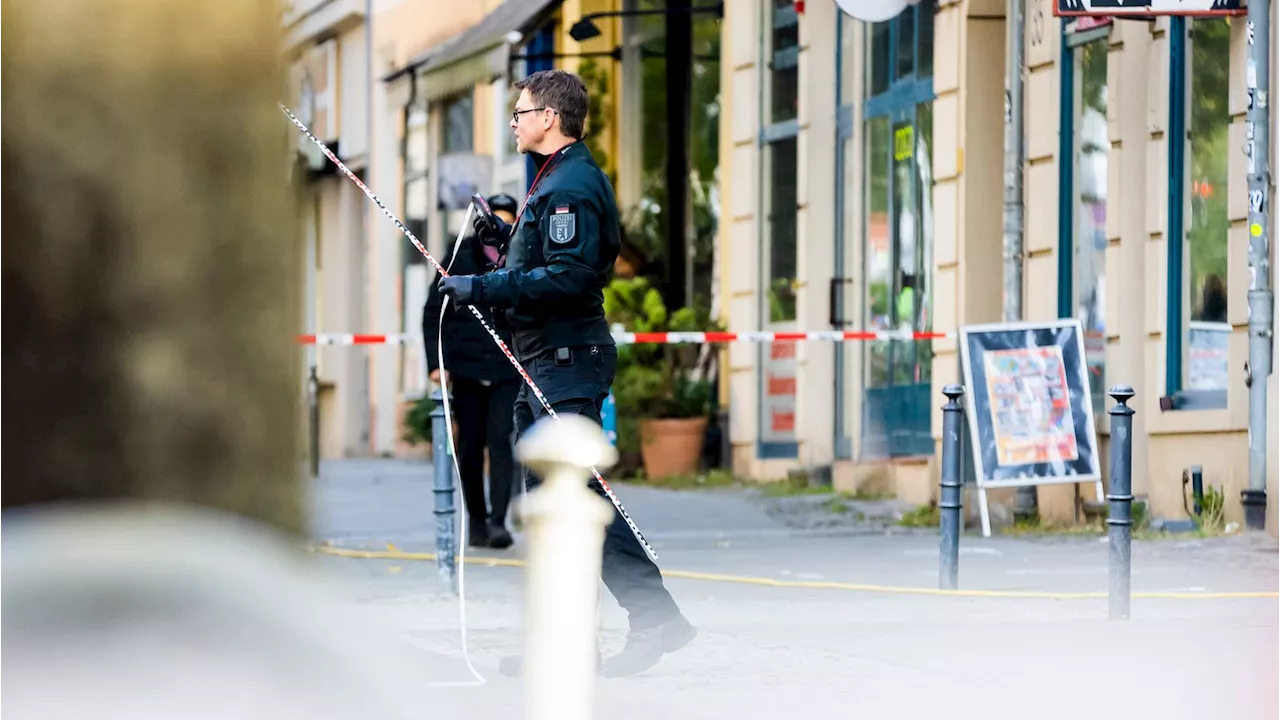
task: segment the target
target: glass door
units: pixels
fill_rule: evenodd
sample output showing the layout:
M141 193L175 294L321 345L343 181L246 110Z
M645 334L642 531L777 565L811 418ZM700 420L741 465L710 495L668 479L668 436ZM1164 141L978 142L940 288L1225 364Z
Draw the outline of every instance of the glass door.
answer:
M840 186L837 257L843 277L838 280L842 327L905 334L901 339L848 343L837 351L836 446L840 457L867 459L933 453L930 404L932 342L913 340L911 333L931 330L932 224L933 4L908 5L896 18L872 25L840 17L840 83L837 90L843 151L837 162L837 181Z
M930 330L929 295L932 264L931 143L931 104L924 103L895 110L867 122L866 286L867 329L896 332L905 338L867 342L866 358L862 456L871 458L932 453L929 404L931 388L931 341L910 339L910 334Z

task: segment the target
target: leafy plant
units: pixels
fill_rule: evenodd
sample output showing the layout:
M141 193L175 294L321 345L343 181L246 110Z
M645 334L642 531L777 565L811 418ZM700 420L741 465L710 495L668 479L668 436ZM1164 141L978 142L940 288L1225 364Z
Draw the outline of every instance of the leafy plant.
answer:
M1196 517L1196 524L1203 533L1216 534L1223 532L1225 528L1225 495L1223 491L1211 486L1205 485L1200 515Z
M429 395L425 394L406 410L404 421L404 431L402 437L404 441L412 445L424 443L429 444L433 441L431 412L438 406Z
M932 500L929 504L920 506L903 514L897 524L904 527L938 527L940 523L939 507Z
M661 418L688 418L706 415L710 409L712 386L710 379L715 357L703 344L642 344L623 345L619 349L617 370L613 390L617 406L619 450L624 452L638 450L638 423L640 419ZM685 307L669 314L658 289L651 287L647 278L616 278L604 290L604 307L609 322L626 328L632 332L690 332L715 330L720 327L704 312Z

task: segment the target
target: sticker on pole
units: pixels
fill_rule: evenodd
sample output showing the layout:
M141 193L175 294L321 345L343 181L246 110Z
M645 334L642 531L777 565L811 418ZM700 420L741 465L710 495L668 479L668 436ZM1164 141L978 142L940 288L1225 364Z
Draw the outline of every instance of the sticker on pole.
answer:
M985 488L1100 481L1095 419L1081 324L1076 319L1041 323L1018 323L969 326L961 329L961 358L967 391L965 395L977 485Z
M1221 16L1244 15L1246 11L1245 0L1127 0L1120 2L1113 0L1053 0L1053 15L1062 17L1079 16L1159 16L1176 15Z

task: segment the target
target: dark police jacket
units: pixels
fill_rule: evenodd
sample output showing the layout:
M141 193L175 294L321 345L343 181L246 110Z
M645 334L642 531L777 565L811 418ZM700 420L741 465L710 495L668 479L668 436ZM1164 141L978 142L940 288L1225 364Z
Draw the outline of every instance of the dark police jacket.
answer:
M446 371L455 377L489 381L515 380L519 378L514 368L470 310L450 302L443 321L445 364ZM453 256L453 248L442 263L454 275L475 275L485 272L490 266L489 260L484 256L482 243L476 237L465 237L458 248L456 260ZM440 280L438 276L430 286L422 323L429 370L438 370L437 340L441 330L440 321L441 297L437 284ZM495 326L493 318L485 307L477 306L491 327ZM509 347L512 340L510 333L497 330Z
M612 187L582 142L575 142L545 158L535 158L540 169L550 163L531 195L508 249L505 268L480 277L478 303L505 311L505 324L512 330L516 354L522 361L560 347L613 344L603 306L603 288L607 285L620 247L620 222Z

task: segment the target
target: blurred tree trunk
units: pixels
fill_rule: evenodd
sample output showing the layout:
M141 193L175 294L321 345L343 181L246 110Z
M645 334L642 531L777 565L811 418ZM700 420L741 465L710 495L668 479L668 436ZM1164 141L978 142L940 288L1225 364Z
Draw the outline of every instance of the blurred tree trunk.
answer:
M142 500L169 501L222 509L300 533L304 521L298 418L301 384L297 346L300 258L287 170L289 127L276 105L284 90L281 8L268 0L63 0L56 2L6 2L3 9L3 232L5 509L62 501Z

